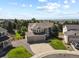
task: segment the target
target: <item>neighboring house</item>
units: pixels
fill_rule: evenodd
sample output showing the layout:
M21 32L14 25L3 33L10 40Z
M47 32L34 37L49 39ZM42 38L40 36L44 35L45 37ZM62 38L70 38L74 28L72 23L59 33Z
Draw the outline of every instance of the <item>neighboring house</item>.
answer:
M53 27L53 23L45 22L41 23L29 23L28 28L27 38L27 42L31 43L32 41L32 43L35 42L40 42L44 41L49 37L51 36L53 31L52 32Z
M77 43L75 44L76 46L79 45L79 43L76 42L79 42L79 25L64 25L63 28L64 39L65 43L69 44L72 43L72 44Z
M9 46L11 46L11 43L8 36L7 35L7 30L0 27L0 52L4 49L8 47Z

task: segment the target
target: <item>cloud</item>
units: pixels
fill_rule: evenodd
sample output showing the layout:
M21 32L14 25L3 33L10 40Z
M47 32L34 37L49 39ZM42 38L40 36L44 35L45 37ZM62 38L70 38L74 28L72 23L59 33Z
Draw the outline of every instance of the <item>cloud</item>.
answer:
M68 2L68 0L64 0L64 4L67 4Z
M47 2L49 0L37 0L40 2Z
M60 6L60 4L56 3L47 3L46 5L42 6L38 6L37 9L40 10L46 11L50 12L55 10L59 8Z
M32 4L30 4L29 7L32 7Z
M71 8L70 7L70 5L63 5L65 9Z
M74 15L79 15L79 12L75 12L77 13L74 13Z
M71 0L72 3L76 3L76 0Z
M26 5L24 4L22 4L22 7L26 7Z
M76 3L76 0L64 0L64 4L68 4L69 2L72 3Z
M0 8L0 12L2 9L3 8Z
M26 4L22 4L22 7L26 7ZM29 4L28 7L32 7L32 4Z

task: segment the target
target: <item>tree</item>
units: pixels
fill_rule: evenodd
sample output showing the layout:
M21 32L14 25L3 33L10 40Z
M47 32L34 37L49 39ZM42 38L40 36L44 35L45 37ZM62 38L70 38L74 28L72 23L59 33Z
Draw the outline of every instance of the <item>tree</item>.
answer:
M65 21L64 24L69 24L68 21Z
M54 24L53 29L53 36L56 37L58 36L58 29L56 25L57 24Z
M14 23L18 23L17 18L16 20L15 18Z
M14 33L12 24L9 20L8 24L7 29L9 33Z
M36 20L35 17L34 19L33 17L32 20L35 24Z
M59 24L57 26L59 32L62 32L62 26L63 25Z
M22 26L24 26L28 27L28 24L29 22L25 20L22 22Z

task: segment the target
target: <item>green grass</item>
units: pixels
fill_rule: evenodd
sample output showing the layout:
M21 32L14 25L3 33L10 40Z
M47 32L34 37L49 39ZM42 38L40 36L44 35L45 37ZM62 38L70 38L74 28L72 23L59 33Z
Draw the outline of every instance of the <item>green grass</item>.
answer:
M15 39L19 40L20 39L22 38L20 34L17 32L15 34Z
M66 50L66 48L61 40L60 40L56 38L55 38L51 40L50 40L49 44L54 48L58 50Z
M15 48L8 52L7 57L10 58L28 58L32 56L32 54L27 51L24 47L20 46L20 47Z

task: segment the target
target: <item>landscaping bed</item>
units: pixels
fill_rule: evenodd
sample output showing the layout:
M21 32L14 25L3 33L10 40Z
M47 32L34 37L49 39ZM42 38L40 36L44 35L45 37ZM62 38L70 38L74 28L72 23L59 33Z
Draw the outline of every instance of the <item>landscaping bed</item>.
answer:
M8 52L7 57L10 58L28 58L32 56L32 54L27 51L24 47L20 46L20 47L15 48Z
M53 48L60 50L66 50L66 48L63 43L62 41L57 38L53 38L55 39L51 39L49 43Z

